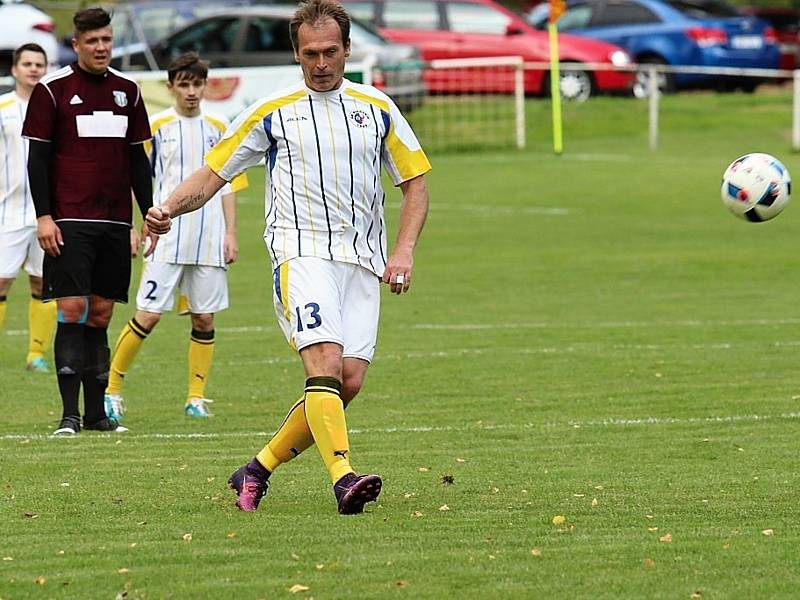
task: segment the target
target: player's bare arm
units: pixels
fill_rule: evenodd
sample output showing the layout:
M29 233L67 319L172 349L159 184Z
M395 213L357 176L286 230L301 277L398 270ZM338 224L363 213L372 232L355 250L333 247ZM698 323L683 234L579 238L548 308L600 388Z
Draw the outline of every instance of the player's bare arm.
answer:
M150 208L146 217L146 222L151 231L157 234L162 235L168 232L171 226L171 218L199 209L225 185L226 181L207 166L203 166L182 182L162 205Z
M428 191L424 176L421 175L400 184L403 195L398 233L383 275L383 282L389 284L392 293L399 294L408 291L410 287L413 267L413 253L424 225L427 215L429 203Z
M238 256L238 244L236 236L237 232L236 227L236 194L232 193L223 195L221 199L222 207L226 230L224 242L223 241L224 259L226 264L231 264L237 260Z

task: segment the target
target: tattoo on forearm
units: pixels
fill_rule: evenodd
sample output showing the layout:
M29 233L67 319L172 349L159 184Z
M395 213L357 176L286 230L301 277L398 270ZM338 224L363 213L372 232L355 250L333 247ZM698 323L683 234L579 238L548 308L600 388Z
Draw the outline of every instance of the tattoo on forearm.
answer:
M190 194L179 199L177 205L178 211L181 213L190 212L202 206L205 202L205 193L203 188L200 188L196 194Z

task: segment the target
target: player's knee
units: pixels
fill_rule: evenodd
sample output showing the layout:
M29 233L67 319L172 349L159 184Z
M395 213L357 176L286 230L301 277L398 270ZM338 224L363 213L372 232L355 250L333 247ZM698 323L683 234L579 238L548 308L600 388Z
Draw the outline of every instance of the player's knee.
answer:
M32 296L36 297L41 299L43 291L43 281L41 277L30 276L30 287Z
M341 395L342 401L345 407L346 408L350 401L354 399L360 391L363 384L363 377L352 377L346 377L343 382Z
M72 297L57 300L57 308L58 322L63 323L86 324L89 317L89 305L88 298L82 297Z
M192 312L191 317L191 321L193 330L207 332L213 331L214 327L214 315L209 313L197 314Z
M89 303L88 317L86 323L93 327L105 329L109 326L113 311L113 301L105 299L100 299L96 297L92 297Z
M135 315L135 320L140 326L150 332L159 322L161 318L161 313L150 312L146 311L138 311Z
M14 281L14 278L0 278L0 296L6 297Z

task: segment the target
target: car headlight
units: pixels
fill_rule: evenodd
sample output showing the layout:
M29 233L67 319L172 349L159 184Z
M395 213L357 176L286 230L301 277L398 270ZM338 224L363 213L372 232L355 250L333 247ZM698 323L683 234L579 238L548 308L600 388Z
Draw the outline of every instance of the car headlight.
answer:
M626 52L622 50L616 50L610 54L609 58L612 64L617 67L622 67L630 65L632 62L630 55Z

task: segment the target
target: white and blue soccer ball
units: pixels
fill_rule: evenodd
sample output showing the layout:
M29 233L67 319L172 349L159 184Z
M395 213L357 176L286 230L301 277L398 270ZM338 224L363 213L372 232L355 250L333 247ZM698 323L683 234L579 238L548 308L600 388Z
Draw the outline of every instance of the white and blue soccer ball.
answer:
M791 194L791 178L787 169L777 158L765 153L751 153L738 158L729 165L723 174L721 192L723 202L728 209L736 215L751 222L762 222L774 218L786 208Z

